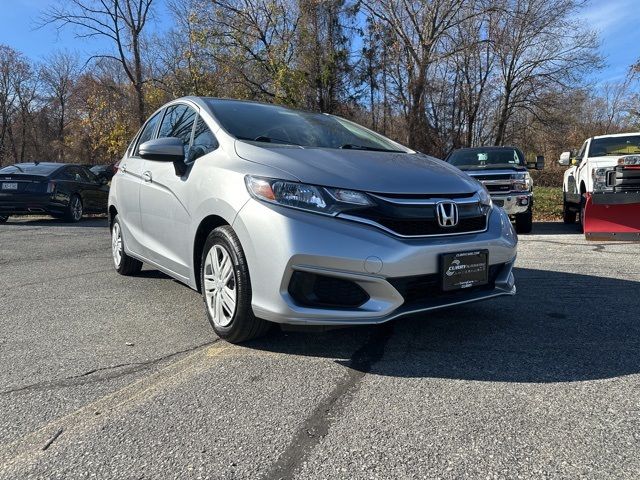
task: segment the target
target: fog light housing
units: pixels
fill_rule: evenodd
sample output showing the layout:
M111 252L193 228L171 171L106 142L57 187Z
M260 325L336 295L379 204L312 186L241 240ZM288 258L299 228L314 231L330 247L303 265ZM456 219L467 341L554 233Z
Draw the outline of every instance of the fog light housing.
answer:
M359 307L369 300L369 296L365 290L356 283L350 280L307 272L295 271L292 276L288 288L288 292L295 301L297 303L303 306L319 308L355 308Z
M518 204L521 206L528 206L529 204L529 198L525 196L521 197L518 197Z

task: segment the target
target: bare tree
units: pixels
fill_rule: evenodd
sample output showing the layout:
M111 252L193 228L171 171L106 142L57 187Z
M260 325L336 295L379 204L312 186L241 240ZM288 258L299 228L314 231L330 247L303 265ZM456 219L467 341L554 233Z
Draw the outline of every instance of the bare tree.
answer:
M67 0L47 10L43 17L43 24L53 23L60 28L69 26L75 27L77 38L89 39L96 37L108 38L113 44L116 53L101 53L94 56L114 59L120 63L135 91L138 123L142 124L146 120L145 107L144 86L146 81L142 57L143 32L148 22L151 9L154 0Z
M45 61L41 69L40 75L43 83L43 96L47 99L51 112L53 112L55 125L55 139L56 153L59 160L63 161L65 156L65 134L67 126L69 122L68 113L68 105L76 81L81 72L78 59L75 55L64 52L57 52L48 57Z

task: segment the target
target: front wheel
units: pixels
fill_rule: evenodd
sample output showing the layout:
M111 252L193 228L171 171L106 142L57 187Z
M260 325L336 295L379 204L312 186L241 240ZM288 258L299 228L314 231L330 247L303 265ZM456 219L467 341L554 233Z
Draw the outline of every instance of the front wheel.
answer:
M574 224L576 220L576 215L577 217L576 211L571 209L568 204L568 203L564 197L563 199L563 222L566 224Z
M0 215L0 224L3 223L7 222L7 221L9 217L10 216Z
M527 211L516 215L515 221L516 227L516 232L520 234L521 233L530 233L532 230L533 218L531 205L527 210Z
M270 327L270 323L254 316L251 306L251 287L249 273L245 257L239 241L231 226L222 226L213 230L207 238L202 252L200 274L201 287L207 315L209 321L218 336L232 343L240 343L260 336L266 333Z
M118 273L125 276L135 275L135 274L139 273L142 267L142 262L130 256L125 252L121 226L119 217L117 214L113 221L111 229L112 245L112 256L115 268Z
M83 215L83 206L82 201L79 195L75 194L71 196L69 203L65 212L65 220L69 222L76 223L80 221Z

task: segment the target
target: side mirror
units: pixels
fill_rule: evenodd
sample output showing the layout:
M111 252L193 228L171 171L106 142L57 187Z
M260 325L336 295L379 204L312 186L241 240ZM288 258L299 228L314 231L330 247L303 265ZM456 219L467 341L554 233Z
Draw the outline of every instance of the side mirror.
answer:
M184 162L185 157L184 152L184 145L181 139L173 137L167 137L147 141L140 145L139 152L140 156L145 159L157 161L176 162Z
M185 163L184 143L181 139L174 137L167 137L147 141L140 145L139 152L142 158L150 160L166 162L172 162L174 166L175 174L182 177L186 172L188 167Z
M545 165L545 157L541 155L537 155L539 156L536 156L536 160L535 169L538 170L543 170Z
M560 158L558 162L560 165L567 166L570 164L571 156L571 152L567 151L561 153Z

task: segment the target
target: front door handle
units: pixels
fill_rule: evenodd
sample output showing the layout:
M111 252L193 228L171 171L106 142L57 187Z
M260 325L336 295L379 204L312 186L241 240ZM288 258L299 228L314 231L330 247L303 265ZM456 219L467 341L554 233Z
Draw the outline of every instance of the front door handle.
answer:
M142 173L142 177L145 182L152 182L152 176L151 172L147 171L146 171Z

